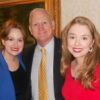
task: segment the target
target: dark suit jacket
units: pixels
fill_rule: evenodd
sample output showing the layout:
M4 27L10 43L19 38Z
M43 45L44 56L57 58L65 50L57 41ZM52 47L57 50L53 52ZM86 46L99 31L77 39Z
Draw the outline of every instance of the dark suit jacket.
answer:
M61 43L60 39L54 38L54 62L53 66L54 70L53 68L54 72L54 91L56 100L63 100L62 96L61 95L61 90L63 82L63 79L61 75L60 74L60 65L61 51ZM25 49L23 53L24 64L25 63L27 67L28 68L26 68L28 72L29 81L30 81L30 77L31 73L30 75L31 71L32 64L32 60L34 57L34 52L36 45L35 43L35 45ZM30 84L29 91L32 92L30 91L31 87L31 82Z

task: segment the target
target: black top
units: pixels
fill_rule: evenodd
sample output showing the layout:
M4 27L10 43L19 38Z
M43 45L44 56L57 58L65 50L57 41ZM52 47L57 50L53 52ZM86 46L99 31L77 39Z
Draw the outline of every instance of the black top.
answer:
M16 100L26 100L26 92L27 84L26 71L20 66L18 70L13 72L10 71L12 79L14 84L16 96Z

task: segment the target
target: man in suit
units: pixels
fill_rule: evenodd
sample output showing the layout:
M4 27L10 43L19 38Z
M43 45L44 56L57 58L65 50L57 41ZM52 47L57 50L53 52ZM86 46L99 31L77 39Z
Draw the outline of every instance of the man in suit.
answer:
M47 59L46 72L47 82L48 96L48 100L63 100L61 93L62 83L63 85L63 79L61 75L60 74L60 66L61 50L60 52L61 46L61 41L54 36L54 30L55 26L54 21L47 12L47 11L41 8L37 8L33 10L32 10L29 16L29 29L31 33L31 35L35 38L36 42L35 45L33 45L29 47L24 50L23 55L24 61L27 67L28 75L28 76L30 79L30 86L29 91L31 88L31 93L32 99L30 100L39 100L38 81L38 73L41 57L41 53L40 48L44 47L46 50Z

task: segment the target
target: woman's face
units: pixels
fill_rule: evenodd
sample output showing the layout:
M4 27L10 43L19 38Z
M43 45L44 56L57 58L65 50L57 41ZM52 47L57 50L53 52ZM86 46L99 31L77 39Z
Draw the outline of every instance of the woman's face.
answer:
M23 49L24 45L24 40L22 32L18 29L16 28L12 28L10 32L9 33L7 40L2 40L2 44L4 45L4 51L10 55L14 55L15 56L19 54Z
M68 33L68 49L73 56L77 59L78 58L84 58L89 51L89 50L93 44L94 40L93 42L92 36L90 32L90 31L86 25L74 24L70 29Z

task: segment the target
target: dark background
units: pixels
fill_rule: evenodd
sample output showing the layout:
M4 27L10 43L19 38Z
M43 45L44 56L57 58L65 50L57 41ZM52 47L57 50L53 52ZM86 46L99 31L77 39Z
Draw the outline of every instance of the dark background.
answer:
M17 20L21 25L22 23L22 25L24 28L27 35L27 40L25 42L25 46L29 46L30 44L34 42L33 39L30 34L28 27L29 14L31 10L37 7L41 8L45 8L45 4L42 2L38 2L38 3L24 4L17 5L13 6L4 7L0 7L0 28L4 22L9 19L12 19Z

